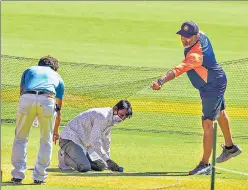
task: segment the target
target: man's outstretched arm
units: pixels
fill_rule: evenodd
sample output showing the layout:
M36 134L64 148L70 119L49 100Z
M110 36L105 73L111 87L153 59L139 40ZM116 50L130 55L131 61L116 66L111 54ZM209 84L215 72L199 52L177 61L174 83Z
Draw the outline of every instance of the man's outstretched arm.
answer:
M182 62L178 65L174 67L170 70L163 76L156 81L153 82L152 87L153 90L160 90L163 84L171 80L192 69L194 69L201 66L203 62L203 58L202 53L198 50L201 49L196 47L194 50L196 51L194 52L190 52Z

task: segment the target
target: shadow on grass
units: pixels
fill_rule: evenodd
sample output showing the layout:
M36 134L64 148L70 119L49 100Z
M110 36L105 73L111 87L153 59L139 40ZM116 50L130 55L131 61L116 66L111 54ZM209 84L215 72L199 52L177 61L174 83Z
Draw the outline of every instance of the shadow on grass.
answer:
M111 176L188 176L188 172L133 172L121 172L123 173L117 172L98 172L90 171L85 173L72 170L63 170L63 171L58 168L50 168L46 171L50 172L54 172L59 173L58 176L83 176L92 177Z
M41 186L33 183L25 184L26 183L20 184L13 184L13 183L9 181L10 182L1 182L1 186L19 186L30 185Z

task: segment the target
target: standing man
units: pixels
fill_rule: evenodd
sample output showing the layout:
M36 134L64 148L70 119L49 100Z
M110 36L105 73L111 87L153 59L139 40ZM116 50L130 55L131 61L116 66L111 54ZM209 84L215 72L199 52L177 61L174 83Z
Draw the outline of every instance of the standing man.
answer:
M110 159L110 148L111 134L112 126L119 123L132 116L132 108L130 103L126 100L120 100L112 109L111 107L97 108L93 108L81 113L72 119L64 129L60 137L59 144L61 148L58 153L59 164L59 168L63 170L72 168L80 172L86 172L90 170L101 171L107 168L113 171L121 171L121 169L114 161Z
M56 141L59 137L59 127L61 119L61 113L60 113L64 91L64 82L57 72L59 65L58 61L54 57L46 56L40 59L37 66L33 66L24 71L21 78L20 89L20 97L18 110L17 114L15 135L12 152L12 164L14 168L10 174L14 177L10 180L15 184L21 184L25 177L27 153L27 145L29 133L33 122L36 116L38 118L40 129L40 147L33 173L34 184L44 184L48 175L46 171L50 164L52 153L52 140Z
M204 131L203 142L203 148L204 150L202 159L196 168L189 172L190 175L199 174L209 174L211 171L211 167L209 163L209 159L211 155L213 134L213 126L214 120L217 120L224 136L225 142L222 154L215 160L219 163L226 161L232 157L239 155L242 151L238 146L234 144L232 139L229 119L225 109L224 93L225 93L227 82L226 75L221 66L217 62L210 42L207 36L202 32L200 32L196 23L190 21L182 24L181 29L176 33L181 36L181 40L184 47L184 51L185 59L177 66L168 71L164 76L153 82L152 89L155 90L160 90L163 84L186 72L193 86L199 91L202 102L202 126Z

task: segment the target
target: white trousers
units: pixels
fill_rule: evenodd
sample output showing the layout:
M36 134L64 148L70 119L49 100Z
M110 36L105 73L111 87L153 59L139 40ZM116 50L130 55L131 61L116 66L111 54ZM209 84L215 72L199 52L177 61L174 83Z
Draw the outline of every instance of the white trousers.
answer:
M56 113L55 110L55 105L56 101L55 98L48 97L48 95L23 94L20 98L19 103L17 114L15 135L12 152L12 164L14 168L11 173L14 178L23 179L25 178L26 165L27 159L27 149L28 137L34 120L37 115L40 127L40 144L38 156L36 162L33 173L33 180L43 180L47 178L47 174L46 170L50 165L52 153L52 139Z

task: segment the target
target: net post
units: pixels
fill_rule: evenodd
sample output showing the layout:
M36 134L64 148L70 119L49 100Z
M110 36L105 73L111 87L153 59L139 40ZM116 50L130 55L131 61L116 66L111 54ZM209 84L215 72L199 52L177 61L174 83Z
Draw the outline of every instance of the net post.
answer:
M214 122L214 130L213 139L213 143L212 150L213 148L212 157L212 166L211 181L211 190L214 190L215 188L215 172L216 156L216 147L217 131L217 122Z

